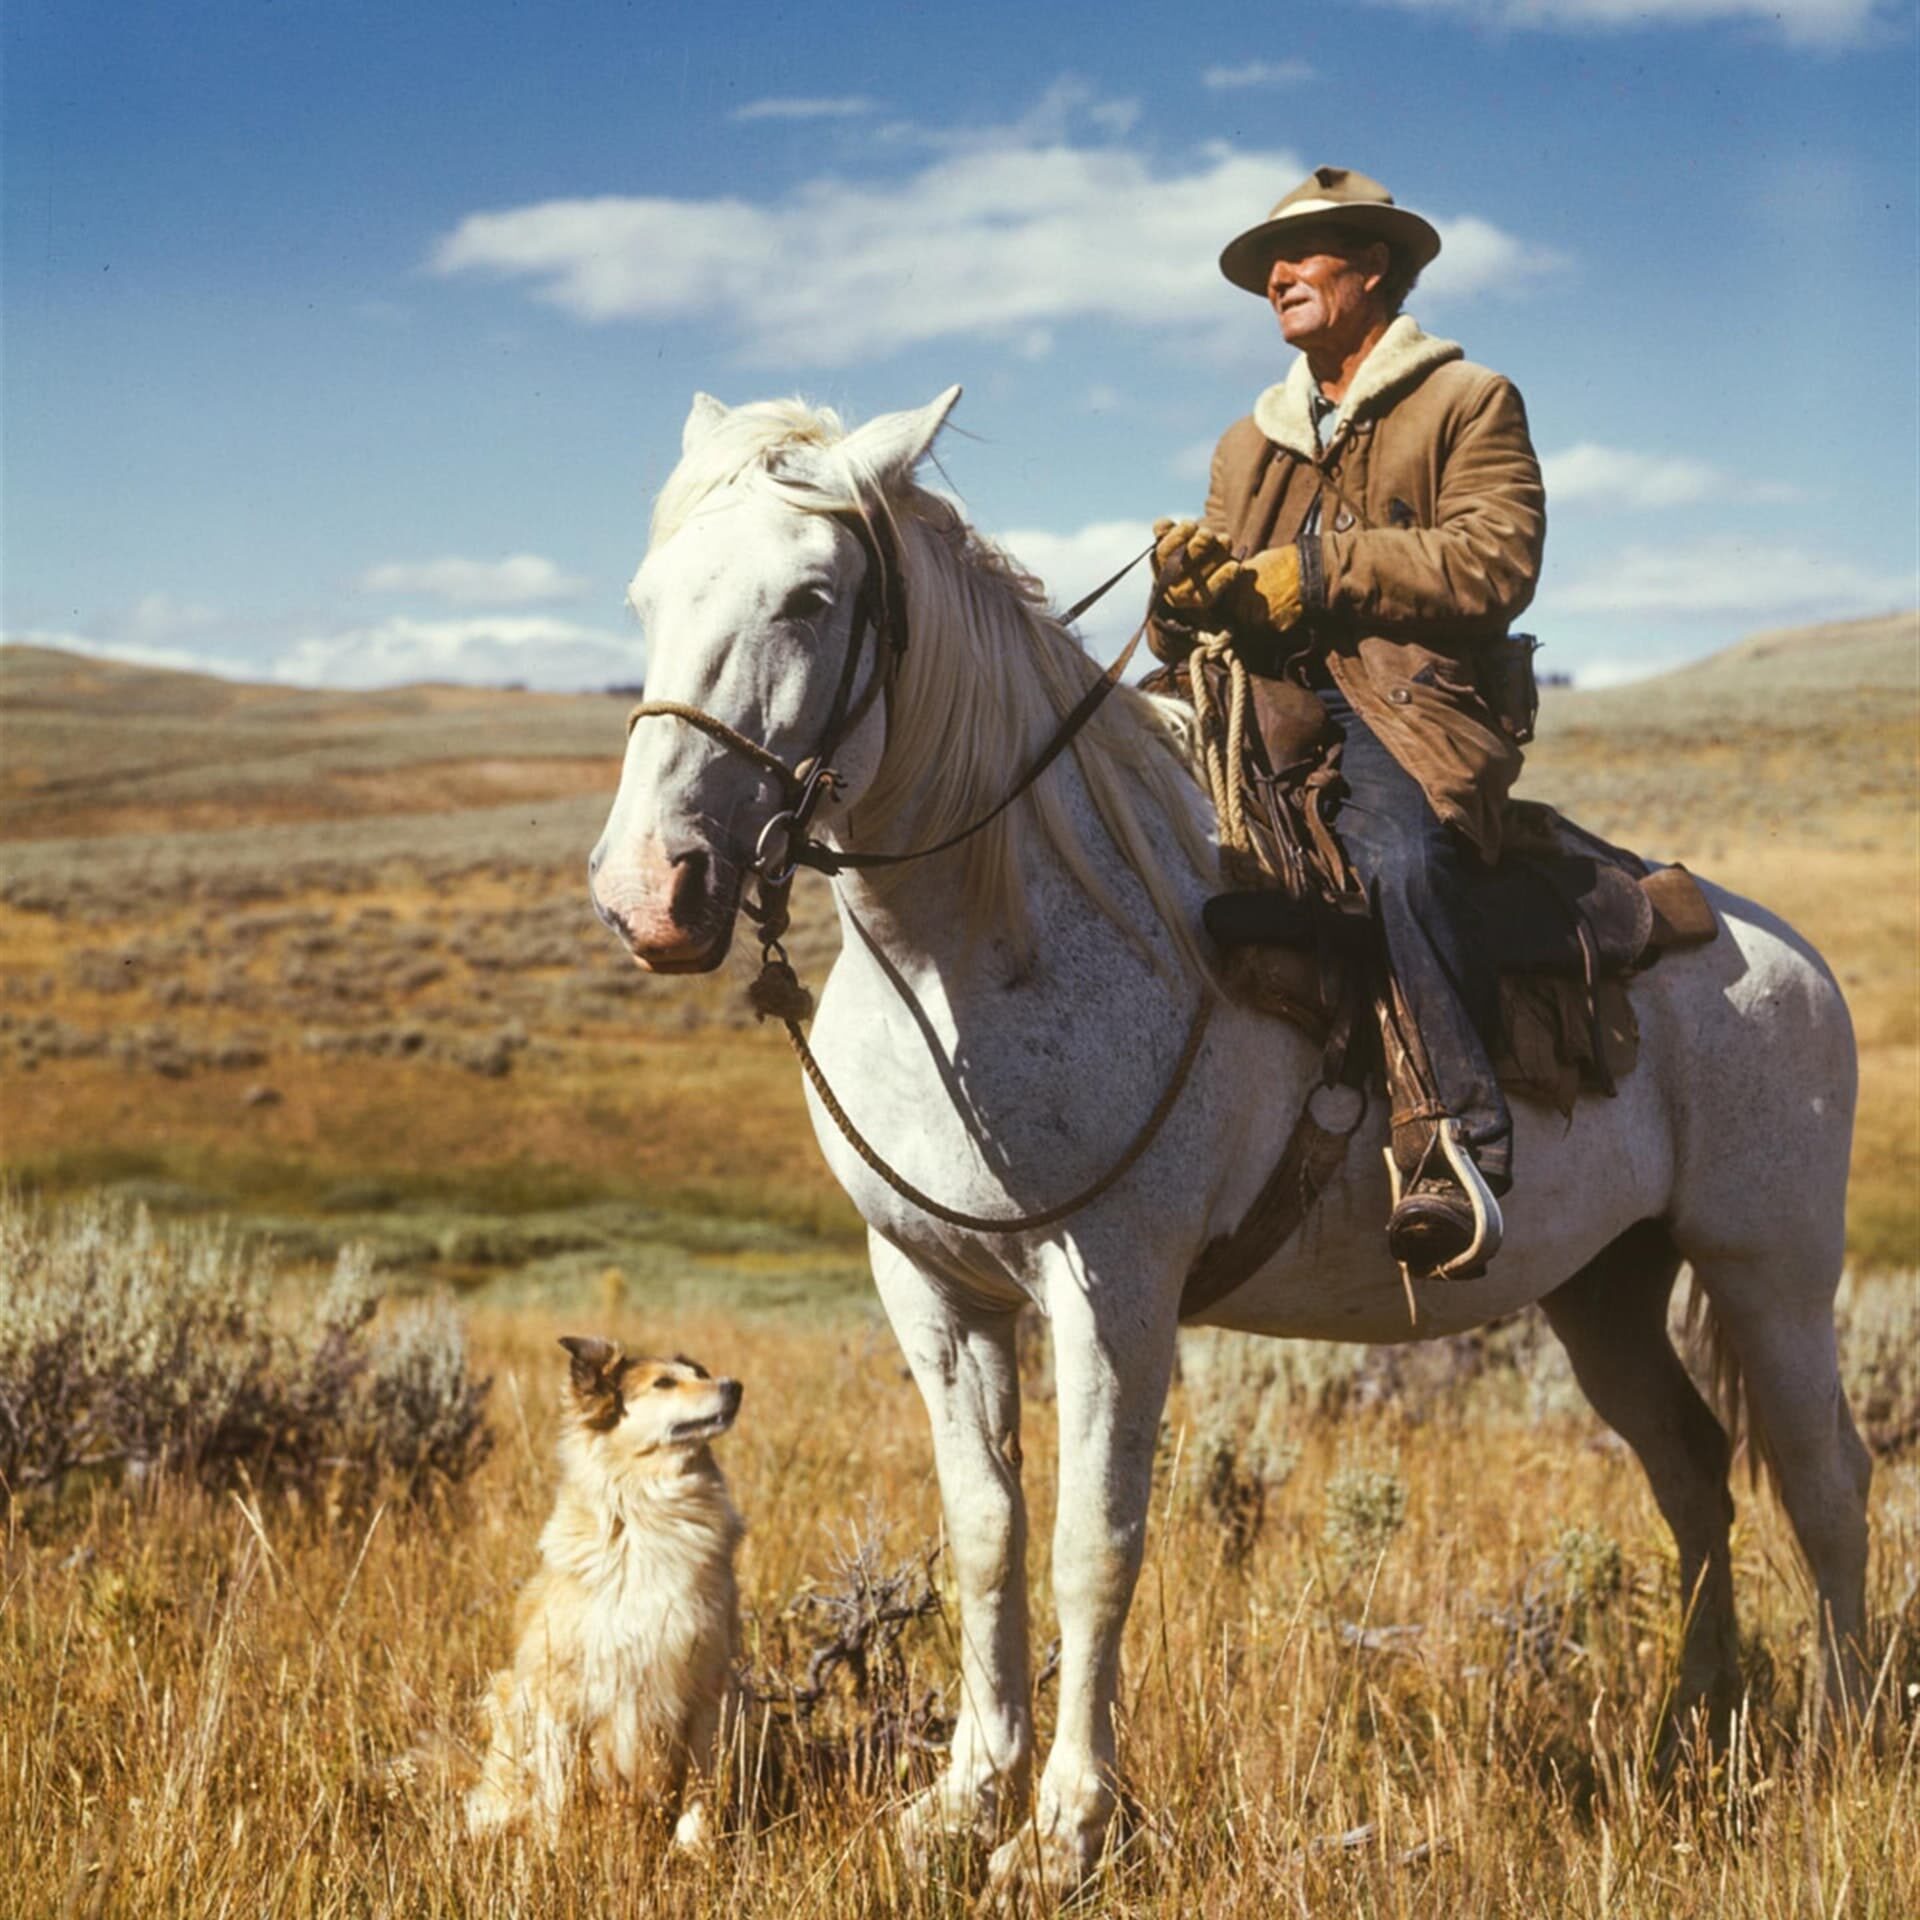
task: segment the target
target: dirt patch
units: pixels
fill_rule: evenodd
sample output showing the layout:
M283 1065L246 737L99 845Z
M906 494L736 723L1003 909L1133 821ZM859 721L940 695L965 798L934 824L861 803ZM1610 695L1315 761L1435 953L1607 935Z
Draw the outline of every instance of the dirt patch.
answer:
M443 811L604 790L610 802L619 772L612 753L589 759L555 758L494 758L422 763L416 766L337 776L332 784L361 813Z

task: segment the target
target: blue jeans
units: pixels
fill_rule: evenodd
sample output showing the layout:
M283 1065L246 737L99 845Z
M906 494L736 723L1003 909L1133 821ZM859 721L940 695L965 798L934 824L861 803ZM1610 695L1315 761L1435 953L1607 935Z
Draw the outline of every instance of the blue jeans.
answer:
M1340 770L1347 790L1331 824L1369 898L1393 974L1426 1051L1440 1104L1462 1124L1466 1143L1496 1191L1503 1189L1511 1174L1511 1116L1489 1057L1489 1043L1499 1032L1498 978L1478 900L1479 857L1436 815L1422 790L1336 688L1316 674L1314 689L1342 738Z

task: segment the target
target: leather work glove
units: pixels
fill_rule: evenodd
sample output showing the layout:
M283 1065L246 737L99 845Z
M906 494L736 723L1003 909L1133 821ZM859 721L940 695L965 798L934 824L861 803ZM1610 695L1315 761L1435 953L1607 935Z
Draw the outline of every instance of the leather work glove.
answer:
M1259 553L1239 568L1228 595L1229 610L1243 623L1259 623L1277 634L1286 632L1302 619L1304 608L1299 546L1291 544Z
M1191 519L1176 519L1163 517L1153 523L1154 540L1153 571L1156 580L1199 529L1199 523Z
M1194 521L1160 521L1155 524L1156 607L1167 619L1194 628L1213 622L1240 630L1263 629L1282 634L1299 622L1304 611L1299 552L1295 544L1264 551L1244 563L1236 560L1220 535Z
M1221 607L1222 598L1242 569L1218 534L1191 520L1155 522L1156 541L1154 555L1157 604L1172 618L1193 627L1204 623L1205 617Z

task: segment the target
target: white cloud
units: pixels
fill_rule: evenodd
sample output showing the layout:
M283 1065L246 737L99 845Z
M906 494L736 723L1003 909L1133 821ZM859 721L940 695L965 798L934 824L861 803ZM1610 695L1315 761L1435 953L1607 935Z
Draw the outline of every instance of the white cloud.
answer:
M535 296L588 321L693 321L730 331L744 361L788 367L845 365L945 338L992 338L1033 354L1061 326L1092 321L1165 331L1217 328L1234 295L1217 274L1217 250L1242 218L1256 217L1304 167L1296 155L1211 143L1187 161L1165 164L1121 144L1131 103L1098 101L1075 87L1056 88L1015 126L956 137L916 170L870 182L819 176L774 199L634 197L558 200L470 215L434 246L429 265L441 275L476 273L531 283ZM1520 287L1559 264L1557 257L1469 214L1440 224L1447 248L1422 285L1440 300Z
M1052 81L1029 108L1008 122L936 127L910 121L890 122L877 130L877 137L885 142L945 153L1018 150L1067 143L1076 128L1085 125L1113 138L1124 137L1139 120L1140 109L1138 101L1103 97L1093 85L1070 75Z
M1063 611L1142 551L1152 534L1146 521L1115 520L1091 523L1065 535L1038 529L1017 529L993 536L1027 569L1044 582L1057 611ZM1092 652L1105 661L1122 647L1142 619L1150 576L1144 561L1080 620L1077 629Z
M370 688L423 680L488 685L516 682L547 690L587 689L641 680L646 649L637 630L602 629L537 614L481 614L457 619L422 620L400 617L348 628L308 633L278 651L250 649L246 657L230 650L237 623L225 623L222 636L228 648L159 643L131 632L126 615L105 635L43 630L11 630L0 637L0 644L44 647L146 667L212 674L231 679L331 688Z
M562 571L550 560L534 554L516 554L494 562L451 556L418 562L387 562L367 570L357 583L364 592L428 596L456 606L520 606L581 597L587 583Z
M1421 302L1457 300L1487 292L1514 293L1566 269L1569 256L1550 248L1529 244L1479 216L1465 215L1452 219L1434 217L1432 222L1442 239L1443 253L1421 275L1418 297Z
M90 620L88 630L13 629L0 636L0 644L42 647L157 669L245 677L249 670L241 656L228 650L248 637L244 623L207 603L183 600L161 589L147 593L131 605L111 609Z
M1315 69L1304 60L1290 59L1276 62L1251 60L1235 65L1217 65L1206 68L1201 76L1203 86L1215 91L1303 84L1314 77Z
M1716 502L1790 502L1802 495L1789 483L1746 480L1702 461L1686 457L1642 453L1583 441L1560 453L1543 456L1542 465L1550 508L1577 504L1608 508L1658 509Z
M1686 546L1629 546L1567 587L1552 590L1551 607L1556 614L1663 616L1740 615L1772 618L1837 616L1911 605L1920 594L1920 577L1880 572L1829 554L1759 541L1722 537Z
M517 682L554 691L640 680L645 648L637 633L595 628L542 615L479 615L460 619L422 620L397 617L369 625L303 637L281 652L266 672L282 683L324 687L370 687L426 680L479 684Z
M1558 454L1543 456L1542 469L1552 507L1581 503L1648 508L1694 504L1714 496L1720 477L1708 464L1686 458L1643 454L1584 441Z
M220 610L208 604L182 601L163 591L150 592L115 619L115 631L126 642L160 644L193 635L205 635L218 627L222 621Z
M1722 22L1758 24L1776 32L1790 44L1834 47L1861 43L1896 16L1885 0L1373 0L1406 11L1447 14L1484 28L1568 31L1686 27Z
M766 98L747 103L733 110L728 117L735 121L783 120L798 121L839 118L857 118L877 112L877 102L865 96Z

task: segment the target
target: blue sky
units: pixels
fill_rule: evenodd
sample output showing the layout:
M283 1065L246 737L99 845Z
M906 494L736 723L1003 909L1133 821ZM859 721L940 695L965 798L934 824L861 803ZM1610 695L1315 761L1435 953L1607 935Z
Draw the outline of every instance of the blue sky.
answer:
M1761 627L1910 606L1920 594L1916 31L1909 0L1357 0L1343 8L1109 5L795 6L304 4L299 0L9 0L4 31L4 624L7 636L254 676L343 685L437 676L583 686L638 674L641 648L621 601L694 389L735 402L798 390L859 418L966 387L942 464L977 524L1007 540L1068 602L1141 542L1152 517L1197 507L1211 441L1289 361L1268 310L1218 277L1217 250L1316 163L1363 167L1440 224L1447 248L1410 304L1422 321L1519 383L1549 475L1548 569L1531 618L1554 666L1596 683L1694 656ZM1104 648L1138 608L1131 585L1088 628Z

